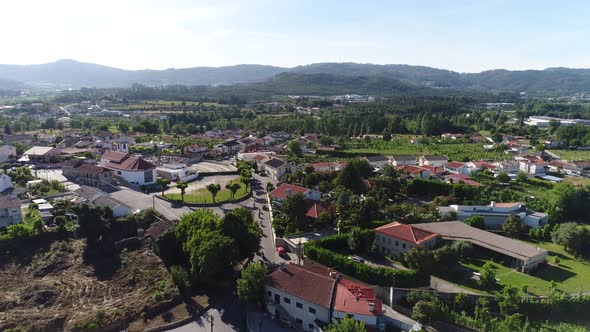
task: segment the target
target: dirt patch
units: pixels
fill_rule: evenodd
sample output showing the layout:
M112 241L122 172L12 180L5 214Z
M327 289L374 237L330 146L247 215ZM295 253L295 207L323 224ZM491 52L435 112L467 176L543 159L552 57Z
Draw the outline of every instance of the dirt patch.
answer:
M156 307L166 305L176 296L176 290L166 269L161 261L146 244L136 250L116 252L105 255L96 250L90 251L83 240L72 239L63 241L54 241L47 245L29 243L0 257L2 268L0 272L0 330L17 327L21 327L25 330L70 330L75 328L104 327L124 319L136 319L144 312L152 311Z

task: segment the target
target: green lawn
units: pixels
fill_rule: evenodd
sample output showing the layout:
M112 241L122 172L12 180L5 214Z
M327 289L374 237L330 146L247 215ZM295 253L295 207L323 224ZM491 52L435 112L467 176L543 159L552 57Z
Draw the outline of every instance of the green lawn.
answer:
M531 245L538 246L549 251L548 260L551 264L534 272L530 275L524 274L505 266L495 262L491 262L496 271L500 286L509 285L513 285L521 289L526 284L529 288L529 293L535 295L547 295L552 280L556 282L559 289L567 293L590 292L590 262L583 259L577 259L567 252L560 246L550 242L531 243ZM463 287L483 293L492 293L497 291L488 292L482 289L472 280L463 280L450 277L449 281L453 282ZM462 266L476 272L480 272L482 266L489 260L479 259L469 259L461 262ZM560 257L560 262L558 266L553 265L555 256Z
M590 151L568 150L547 150L559 156L563 159L570 160L589 160L590 158Z
M213 203L213 199L211 194L206 188L202 188L197 190L188 192L184 195L184 201L187 203ZM217 193L216 198L216 202L229 202L231 199L231 192L227 189L222 186L222 190ZM242 198L247 195L248 191L243 183L241 183L239 179L235 179L229 183L237 183L240 185L240 189L236 193L234 199L236 200ZM167 198L180 201L182 196L178 193L179 194L165 194L164 196Z

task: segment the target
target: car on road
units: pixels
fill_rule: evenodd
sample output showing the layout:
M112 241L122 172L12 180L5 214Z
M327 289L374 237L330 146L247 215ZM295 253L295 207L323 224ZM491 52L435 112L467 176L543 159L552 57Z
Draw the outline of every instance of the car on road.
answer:
M287 254L285 248L281 246L277 247L276 250L277 254L281 257L285 257Z
M362 257L356 256L349 256L348 259L354 261L358 263L364 263L364 259Z

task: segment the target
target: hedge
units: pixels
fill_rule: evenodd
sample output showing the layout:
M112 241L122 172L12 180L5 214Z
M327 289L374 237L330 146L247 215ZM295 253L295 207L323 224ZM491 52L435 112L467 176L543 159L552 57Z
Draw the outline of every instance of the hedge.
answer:
M344 273L369 284L383 286L391 286L395 277L395 287L410 288L428 286L430 278L428 275L414 270L397 270L389 268L379 267L375 267L353 261L349 259L345 256L326 249L327 247L334 248L341 245L347 238L348 234L340 234L325 238L321 240L311 241L305 245L304 250L306 257L319 263L336 269Z

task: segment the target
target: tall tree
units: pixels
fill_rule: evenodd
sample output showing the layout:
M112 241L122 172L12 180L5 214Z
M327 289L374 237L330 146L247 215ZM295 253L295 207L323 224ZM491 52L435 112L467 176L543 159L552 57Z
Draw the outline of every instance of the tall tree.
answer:
M502 225L502 229L508 236L513 237L519 237L523 235L524 234L525 226L522 220L517 216L513 213L509 215L509 216Z
M221 190L221 185L212 183L206 186L207 190L211 193L213 201L214 202L216 202L216 197L217 193Z
M181 194L181 200L184 201L184 198L185 192L188 187L188 183L181 181L176 184L176 186L179 190L180 188Z
M366 330L365 323L361 321L357 321L350 317L346 316L339 321L336 321L330 324L325 330L325 332L365 332Z
M243 301L254 304L258 304L264 302L264 284L267 272L266 265L261 262L252 262L242 270L240 278L237 281L237 290L239 298Z
M157 184L160 185L162 192L162 196L164 196L164 193L171 181L165 178L158 178L157 180Z
M225 188L229 190L231 194L231 200L233 201L237 192L241 187L238 183L228 183L230 184L226 184Z

